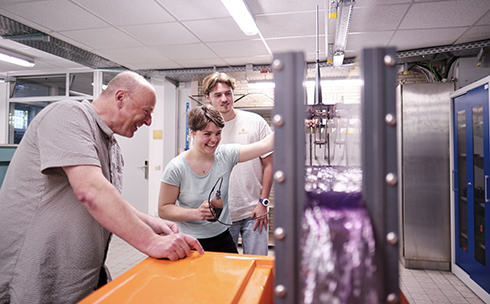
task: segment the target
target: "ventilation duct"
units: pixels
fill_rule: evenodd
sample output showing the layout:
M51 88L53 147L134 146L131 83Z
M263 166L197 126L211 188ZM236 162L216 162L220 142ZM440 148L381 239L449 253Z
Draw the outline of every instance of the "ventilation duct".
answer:
M99 56L41 32L4 16L0 14L0 35L4 39L8 39L28 46L57 56L95 69L126 69L125 67Z

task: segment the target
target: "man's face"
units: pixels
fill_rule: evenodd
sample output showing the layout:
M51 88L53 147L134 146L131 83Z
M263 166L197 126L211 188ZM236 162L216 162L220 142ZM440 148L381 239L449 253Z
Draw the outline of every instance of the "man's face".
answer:
M152 117L151 116L155 106L156 98L153 92L147 92L142 94L134 94L137 96L131 96L126 93L125 101L122 109L122 113L123 123L117 133L123 136L131 138L141 125L146 125L150 126L152 121Z
M209 95L206 96L206 98L211 104L215 108L223 114L225 114L233 110L233 102L234 98L233 91L231 87L224 83L218 82L216 86L210 91Z

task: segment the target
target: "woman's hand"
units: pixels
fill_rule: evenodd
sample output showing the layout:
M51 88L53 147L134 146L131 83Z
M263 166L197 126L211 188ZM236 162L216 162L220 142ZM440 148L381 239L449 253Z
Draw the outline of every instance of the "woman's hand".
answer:
M154 232L161 235L167 235L171 234L178 233L178 227L176 223L170 221L154 218L154 220L150 225Z
M214 217L210 209L210 205L208 201L206 200L198 207L197 212L198 210L198 220L204 220L213 219Z

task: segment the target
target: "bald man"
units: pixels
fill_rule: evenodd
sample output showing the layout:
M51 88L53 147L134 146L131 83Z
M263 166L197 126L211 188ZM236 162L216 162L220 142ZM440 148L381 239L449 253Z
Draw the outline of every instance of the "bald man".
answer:
M152 257L176 260L186 257L194 249L203 254L203 249L195 238L178 232L175 224L141 213L120 196L122 175L122 158L114 134L130 137L142 126L151 124L151 115L156 102L155 90L144 78L134 72L123 72L115 77L108 85L107 89L93 102L62 101L51 104L40 112L31 123L13 157L0 192L0 303L76 303L108 281L109 276L104 265L105 258L111 234L114 233L142 252Z

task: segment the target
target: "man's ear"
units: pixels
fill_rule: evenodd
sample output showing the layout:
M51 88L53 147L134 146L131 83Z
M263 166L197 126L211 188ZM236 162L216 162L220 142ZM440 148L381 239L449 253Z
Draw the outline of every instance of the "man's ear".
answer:
M126 92L122 90L117 90L115 93L115 98L116 104L118 108L119 109L123 107L123 102L125 98Z

